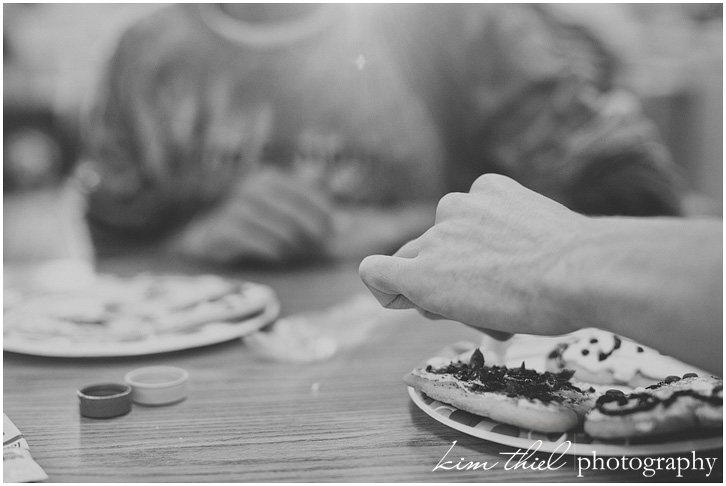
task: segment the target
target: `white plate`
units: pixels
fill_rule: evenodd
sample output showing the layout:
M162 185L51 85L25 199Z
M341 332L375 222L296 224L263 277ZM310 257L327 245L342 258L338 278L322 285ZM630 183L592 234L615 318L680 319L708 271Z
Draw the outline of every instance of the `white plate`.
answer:
M257 331L277 318L280 305L276 303L267 307L261 314L238 323L211 323L203 326L193 332L182 334L168 334L143 341L111 342L100 342L96 343L82 342L75 342L58 338L50 339L28 340L11 336L5 337L3 341L3 350L23 354L50 357L82 357L86 358L136 356L169 352L200 347L224 342L243 337Z
M49 357L85 358L135 356L170 352L216 344L240 338L255 332L274 321L280 313L280 304L272 289L265 286L247 282L245 287L251 306L259 306L259 311L253 313L248 317L235 322L226 321L204 323L183 331L169 331L131 340L119 340L105 339L93 340L89 337L79 340L64 336L54 335L11 333L4 333L3 349L10 352Z
M435 420L449 427L472 436L500 444L525 450L534 449L536 441L541 440L538 450L544 452L573 455L591 455L595 452L600 456L628 456L661 455L723 448L723 435L701 438L695 437L683 439L675 439L663 442L612 442L602 442L591 438L583 433L558 433L548 434L522 429L515 426L504 424L457 409L451 405L434 400L411 387L407 387L410 397L419 408ZM571 445L564 444L569 440Z

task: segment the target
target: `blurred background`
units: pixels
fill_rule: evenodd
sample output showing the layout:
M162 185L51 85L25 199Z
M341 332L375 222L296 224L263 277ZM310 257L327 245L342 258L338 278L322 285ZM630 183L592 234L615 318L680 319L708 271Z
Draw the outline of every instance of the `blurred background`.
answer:
M579 4L546 6L565 19L587 25L621 57L623 64L619 82L636 93L643 101L644 108L657 124L693 190L705 196L703 202L720 213L723 203L723 31L722 4ZM5 190L13 190L12 184L23 185L23 173L38 183L44 183L41 174L63 172L74 162L79 117L85 108L105 61L121 32L133 21L161 7L154 4L4 4L4 156ZM13 126L29 124L37 128L20 136L12 133ZM50 160L56 167L35 164L33 160ZM28 167L9 167L9 159Z

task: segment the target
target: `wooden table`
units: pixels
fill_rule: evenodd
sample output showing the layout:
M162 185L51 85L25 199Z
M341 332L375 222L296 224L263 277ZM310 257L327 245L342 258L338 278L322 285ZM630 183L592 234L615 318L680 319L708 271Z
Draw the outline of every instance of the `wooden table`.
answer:
M407 317L381 327L369 340L324 362L302 365L266 362L255 357L240 340L198 349L144 357L113 359L52 359L4 353L4 411L26 436L33 456L55 482L435 482L647 481L640 471L586 471L578 480L575 460L570 458L557 470L506 469L504 453L516 450L465 435L433 420L411 402L401 378L408 370L446 345L464 339L477 341L478 333L456 323L428 321L411 312ZM128 415L102 421L80 417L76 389L89 383L122 380L127 371L147 365L171 365L185 368L191 376L187 400L169 407L135 407ZM283 304L283 315L329 307L364 289L357 275L357 263L279 271L255 270L217 271L274 286ZM101 262L100 271L130 274L143 270L196 272L208 270L158 257L134 260L112 259ZM491 470L432 470L457 441L448 459L497 463ZM722 449L701 455L720 458L710 480L722 480ZM675 474L661 471L652 479L661 481L673 478ZM706 480L702 471L684 477L692 481Z

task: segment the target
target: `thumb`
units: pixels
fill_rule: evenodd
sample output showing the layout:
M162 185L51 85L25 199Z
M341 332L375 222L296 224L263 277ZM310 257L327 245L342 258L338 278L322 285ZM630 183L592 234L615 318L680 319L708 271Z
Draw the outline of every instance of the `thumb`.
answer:
M363 282L382 306L391 309L405 309L418 307L405 297L402 284L403 280L402 275L403 268L406 260L401 258L379 255L375 255L364 258L359 267L359 274Z

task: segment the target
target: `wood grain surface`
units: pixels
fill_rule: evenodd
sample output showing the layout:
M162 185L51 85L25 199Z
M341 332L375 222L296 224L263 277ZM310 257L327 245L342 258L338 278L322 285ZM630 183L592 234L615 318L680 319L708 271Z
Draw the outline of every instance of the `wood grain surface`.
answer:
M513 449L462 434L431 419L410 401L401 376L445 346L460 340L478 340L478 333L459 324L446 321L431 322L412 312L405 318L382 324L366 341L323 362L299 365L261 361L239 340L203 348L145 357L105 359L52 359L4 353L4 411L27 438L33 456L54 482L521 482L715 480L722 480L722 450L705 452L701 457L719 457L716 469L709 479L703 471L694 471L681 478L666 470L649 479L639 471L588 471L578 479L575 459L567 459L558 470L505 469L506 453ZM357 264L305 267L282 271L211 269L155 258L127 260L119 258L102 261L100 271L130 275L140 271L196 273L216 272L274 286L283 304L283 314L328 308L365 289L357 275ZM185 368L190 374L188 399L164 408L135 405L129 415L103 420L80 417L76 389L95 382L122 381L126 372L147 365L170 365ZM447 459L497 463L491 470L433 470L456 440L456 445Z

